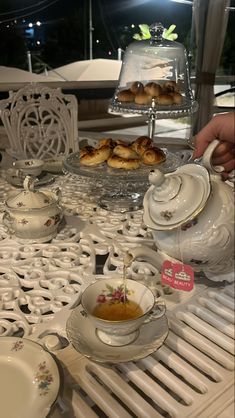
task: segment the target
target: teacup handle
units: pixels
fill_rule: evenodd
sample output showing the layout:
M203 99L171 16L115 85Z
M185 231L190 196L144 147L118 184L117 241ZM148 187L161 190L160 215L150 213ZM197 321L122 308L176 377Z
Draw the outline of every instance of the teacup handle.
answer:
M222 166L213 166L211 161L213 152L220 142L219 140L215 139L208 145L208 146L204 153L202 157L202 165L212 174L220 174L224 171L224 167Z
M147 316L144 322L144 324L148 323L157 319L158 319L164 315L166 311L166 306L164 301L160 301L156 300L154 306Z

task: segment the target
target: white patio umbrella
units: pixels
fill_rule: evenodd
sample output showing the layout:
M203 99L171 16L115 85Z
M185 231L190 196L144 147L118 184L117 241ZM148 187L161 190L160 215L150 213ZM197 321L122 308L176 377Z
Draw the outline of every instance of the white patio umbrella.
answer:
M41 82L52 81L56 81L60 80L58 77L51 75L47 77L47 76L40 74L31 73L31 72L23 70L13 67L0 66L0 83L12 83L33 82Z
M93 60L89 60L79 61L57 68L53 70L48 71L49 76L55 75L57 77L61 77L61 80L68 81L114 81L118 80L122 62L118 60L100 59L95 59Z

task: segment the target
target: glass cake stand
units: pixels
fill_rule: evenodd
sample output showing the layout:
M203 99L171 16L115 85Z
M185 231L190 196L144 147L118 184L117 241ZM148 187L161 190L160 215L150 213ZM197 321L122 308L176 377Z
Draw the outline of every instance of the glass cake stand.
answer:
M146 115L148 123L148 131L147 135L152 139L154 138L156 119L176 119L181 117L190 116L197 111L198 105L196 101L187 100L186 98L183 99L183 103L180 105L174 105L174 109L172 106L161 106L157 105L153 99L151 105L138 105L127 103L124 104L120 102L115 97L111 99L108 110L110 114L121 115Z
M150 40L136 41L130 44L127 48L124 55L120 74L117 86L114 95L109 104L108 111L111 114L121 115L125 116L130 115L146 115L148 122L148 136L154 138L156 119L175 119L191 115L197 111L198 106L196 101L194 100L190 84L189 70L186 50L182 44L174 41L167 40L163 37L164 31L164 26L160 23L155 23L150 26L150 32L151 36ZM175 92L181 95L180 103L177 101L172 104L161 104L160 95L167 95L168 99ZM147 105L142 100L140 105L137 99L137 95L142 94L146 95L146 90L151 100L147 99ZM160 93L150 93L148 89L150 84L160 87ZM120 99L120 93L124 93L128 95L132 94L132 97Z
M164 149L166 156L166 161L160 164L153 166L142 166L135 170L127 170L111 168L105 163L90 167L85 166L80 164L79 152L72 153L64 160L64 171L76 175L78 182L78 187L82 185L84 192L91 195L96 201L99 206L107 210L122 213L138 210L142 208L144 195L149 186L148 176L150 171L156 167L165 173L173 171L183 163L180 155L171 153Z

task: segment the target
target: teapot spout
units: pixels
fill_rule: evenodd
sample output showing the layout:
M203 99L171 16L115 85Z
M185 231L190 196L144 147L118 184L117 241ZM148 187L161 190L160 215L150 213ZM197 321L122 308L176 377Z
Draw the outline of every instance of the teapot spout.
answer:
M140 259L138 260L146 261L153 265L160 273L162 269L163 262L167 260L172 262L175 263L179 261L175 259L166 254L165 253L158 250L154 250L146 246L139 246L141 247L136 247L128 250L128 254L129 264L130 264L135 260Z

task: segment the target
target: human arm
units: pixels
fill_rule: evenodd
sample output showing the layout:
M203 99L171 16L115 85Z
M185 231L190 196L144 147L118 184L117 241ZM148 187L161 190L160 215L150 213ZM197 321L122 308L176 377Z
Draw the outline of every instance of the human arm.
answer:
M217 115L196 135L195 142L195 149L193 155L193 159L201 157L209 144L211 142L215 139L219 139L220 143L216 148L213 154L212 161L212 165L221 165L224 167L225 173L229 173L231 170L235 169L235 112L231 112L223 114Z

